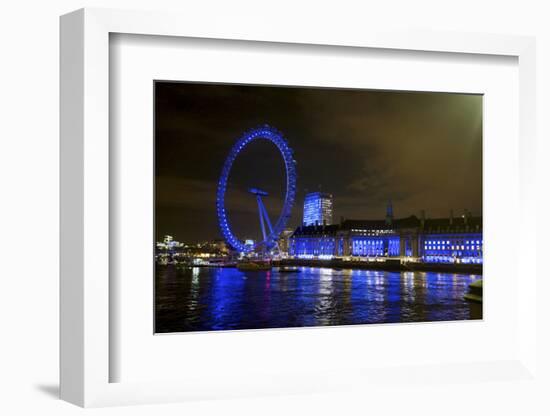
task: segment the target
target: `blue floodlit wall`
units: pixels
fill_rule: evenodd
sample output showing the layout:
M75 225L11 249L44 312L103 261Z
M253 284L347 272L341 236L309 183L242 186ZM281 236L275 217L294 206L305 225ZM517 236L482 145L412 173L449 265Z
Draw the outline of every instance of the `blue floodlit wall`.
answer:
M422 261L429 263L450 263L483 264L483 244L482 233L464 233L462 234L427 234L418 236L418 252ZM356 257L388 257L413 256L413 246L414 242L408 237L402 237L394 235L386 236L364 236L352 235L349 241L350 247L349 255ZM347 240L341 237L327 235L323 236L293 236L289 242L289 255L301 258L344 256ZM404 253L400 252L402 246Z
M307 237L295 236L290 239L289 250L289 255L299 257L305 258L321 256L343 256L345 240L343 238L323 237ZM400 244L400 238L395 236L389 237L382 237L372 238L359 236L361 237L352 237L351 244L351 256L370 256L374 257L379 256L399 256Z
M336 242L337 239L332 237L296 237L291 239L289 250L290 255L303 258L308 258L316 256L321 256L330 257L335 254Z
M389 256L399 256L400 254L400 238L398 237L391 237L388 239L389 245Z
M344 245L345 243L344 238L338 238L337 241L337 255L339 256L343 256L344 254Z
M437 234L424 236L422 250L423 254L422 257L423 261L433 263L453 263L457 262L471 264L483 264L483 239L481 233L470 233L468 234L459 234L441 235Z
M357 236L352 238L351 256L373 256L371 257L380 256L399 256L400 244L400 237L379 237L375 238L369 237Z
M404 255L408 257L412 256L413 254L413 250L412 243L410 239L405 239L405 251Z

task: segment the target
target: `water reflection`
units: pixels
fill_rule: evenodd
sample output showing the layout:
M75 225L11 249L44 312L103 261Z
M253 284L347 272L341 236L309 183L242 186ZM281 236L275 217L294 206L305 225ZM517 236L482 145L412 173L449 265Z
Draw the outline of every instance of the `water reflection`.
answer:
M176 332L210 330L268 328L378 323L481 319L481 308L462 300L469 283L481 277L474 275L410 272L397 273L378 271L356 270L341 270L303 267L300 273L279 273L277 268L266 272L245 272L230 268L179 268L170 265L158 266L155 292L156 332Z

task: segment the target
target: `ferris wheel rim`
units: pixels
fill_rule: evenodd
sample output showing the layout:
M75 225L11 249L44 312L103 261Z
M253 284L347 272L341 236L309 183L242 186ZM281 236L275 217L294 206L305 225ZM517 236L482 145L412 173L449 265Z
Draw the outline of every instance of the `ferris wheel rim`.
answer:
M274 242L284 229L290 217L296 194L296 163L293 157L293 152L283 134L276 129L269 125L263 125L244 132L232 147L224 163L217 187L216 202L216 208L218 220L218 224L225 240L232 248L240 252L247 253L263 246L268 246ZM264 139L272 142L277 148L283 159L285 165L286 181L285 197L282 209L272 231L266 238L256 243L252 246L245 245L234 233L231 229L225 205L225 197L229 175L234 162L239 154L251 141Z

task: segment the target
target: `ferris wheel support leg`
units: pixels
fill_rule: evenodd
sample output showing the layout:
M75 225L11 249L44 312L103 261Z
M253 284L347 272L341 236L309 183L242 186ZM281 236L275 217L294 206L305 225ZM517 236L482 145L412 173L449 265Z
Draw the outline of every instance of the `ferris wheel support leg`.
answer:
M274 233L273 232L272 224L271 223L266 209L265 206L261 200L260 198L260 210L263 214L265 221L267 224L270 234ZM264 238L265 240L265 235Z
M258 194L257 198L257 202L258 204L259 214L261 227L263 238L264 242L265 241L267 237L265 228L263 210L262 211L263 204L261 200L261 198ZM269 227L270 226L271 226L269 222L268 220Z
M267 223L270 234L271 236L273 233L273 229L266 209L265 206L261 200L258 196L260 208L260 215L264 214L263 215L265 219L266 224ZM278 241L274 240L274 246L276 250L276 252L280 254L280 250ZM266 238L264 235L264 240L265 242Z

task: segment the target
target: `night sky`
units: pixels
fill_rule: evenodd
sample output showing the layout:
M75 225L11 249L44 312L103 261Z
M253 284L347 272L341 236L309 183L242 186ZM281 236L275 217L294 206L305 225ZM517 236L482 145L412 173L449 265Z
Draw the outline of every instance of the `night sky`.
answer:
M334 219L384 219L387 200L392 199L395 217L418 215L423 208L428 218L447 217L452 208L457 216L467 209L474 215L482 215L482 95L337 89L245 86L240 85L155 82L156 240L166 234L173 235L176 240L190 243L220 238L215 209L216 186L224 161L232 146L245 130L268 123L283 133L294 152L297 163L297 196L290 227L301 223L304 193L318 190L333 193ZM245 190L257 186L271 194L264 199L272 224L276 221L284 195L285 172L282 160L275 146L270 141L253 141L237 158L230 176L226 203L232 229L241 238L259 238L260 230L256 200Z

